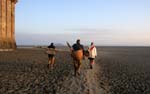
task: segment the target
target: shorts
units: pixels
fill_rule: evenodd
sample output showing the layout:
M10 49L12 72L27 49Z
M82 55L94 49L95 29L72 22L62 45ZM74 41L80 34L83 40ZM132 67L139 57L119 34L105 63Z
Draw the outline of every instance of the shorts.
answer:
M48 54L48 58L52 58L56 55L53 54Z
M88 59L90 60L94 60L94 58L89 57Z

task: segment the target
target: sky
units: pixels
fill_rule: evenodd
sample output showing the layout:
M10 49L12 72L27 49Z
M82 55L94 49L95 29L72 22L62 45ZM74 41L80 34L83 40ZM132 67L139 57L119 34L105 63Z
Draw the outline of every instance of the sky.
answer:
M75 39L80 39L82 44L89 45L93 41L96 45L105 46L150 46L150 0L19 0L16 6L15 22L16 40L18 45L49 45L51 42L65 44L66 40L72 44L77 40Z

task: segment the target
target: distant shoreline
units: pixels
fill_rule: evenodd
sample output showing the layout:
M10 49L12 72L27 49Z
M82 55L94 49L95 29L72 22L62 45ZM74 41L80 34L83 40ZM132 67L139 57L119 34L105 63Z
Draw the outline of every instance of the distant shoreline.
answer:
M149 48L150 46L98 46L96 47L100 47L104 48L102 47L111 48L119 48L117 47L122 48ZM46 48L48 46L46 45L17 45L17 48ZM56 45L56 47L66 47L68 46L62 45ZM88 45L84 46L87 47L87 46Z

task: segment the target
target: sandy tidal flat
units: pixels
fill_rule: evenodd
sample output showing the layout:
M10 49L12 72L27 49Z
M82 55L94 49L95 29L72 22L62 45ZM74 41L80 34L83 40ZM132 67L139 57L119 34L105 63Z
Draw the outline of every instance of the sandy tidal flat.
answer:
M89 69L89 64L87 59L84 60L82 66L80 75L74 78L72 59L69 52L58 52L56 57L55 69L51 70L47 68L47 62L48 58L45 50L36 48L32 49L26 49L20 48L13 52L0 52L0 94L150 94L150 48L138 47L98 47L98 55L96 59L96 63L93 70Z
M98 56L102 58L98 60L101 69L100 86L107 91L108 94L150 94L150 48L146 47L103 47L99 49L99 51L101 54L102 55Z

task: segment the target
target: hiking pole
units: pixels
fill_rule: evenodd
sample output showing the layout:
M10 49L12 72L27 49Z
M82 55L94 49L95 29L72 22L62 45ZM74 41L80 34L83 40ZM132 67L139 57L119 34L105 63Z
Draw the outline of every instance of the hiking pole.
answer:
M67 42L66 42L68 47L71 49L71 47L69 43Z

